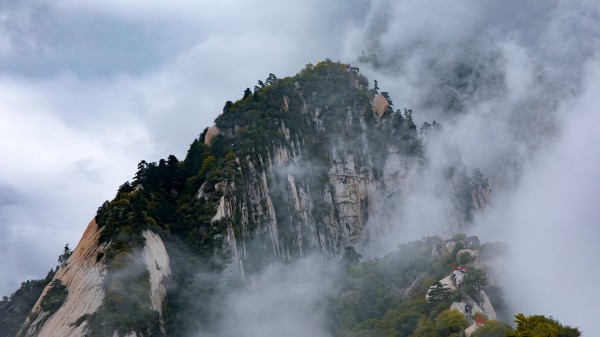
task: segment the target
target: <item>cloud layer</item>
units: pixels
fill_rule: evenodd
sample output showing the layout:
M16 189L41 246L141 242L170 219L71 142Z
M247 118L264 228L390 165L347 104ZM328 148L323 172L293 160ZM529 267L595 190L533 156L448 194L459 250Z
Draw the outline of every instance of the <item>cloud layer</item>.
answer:
M456 2L361 0L347 2L239 1L212 3L205 1L87 2L64 0L55 2L31 1L0 3L0 157L0 275L0 295L7 295L25 279L44 276L67 241L74 246L99 204L113 197L118 185L131 178L140 159L155 161L172 153L182 158L191 142L219 114L225 101L240 98L245 87L250 87L271 72L280 77L294 74L307 63L329 58L360 65L361 71L391 94L397 107L413 107L417 122L439 120L446 130L437 148L434 143L430 150L431 169L421 190L409 201L415 204L435 203L436 170L448 163L447 148L452 148L466 167L480 167L494 185L494 205L478 218L480 234L486 239L502 238L513 244L516 257L509 275L528 285L527 289L512 284L511 293L528 298L526 309L580 325L584 331L595 331L592 305L600 299L583 295L595 292L591 280L597 276L591 257L599 255L590 238L599 236L593 195L599 181L595 152L600 144L594 135L598 125L596 90L600 79L596 59L600 35L600 11L595 1L550 1ZM432 225L445 215L425 207L415 207L404 218ZM565 279L553 277L554 269L548 260L570 265L577 286L565 289ZM560 309L560 301L574 305L577 298L584 305L578 317ZM427 226L424 233L438 230Z

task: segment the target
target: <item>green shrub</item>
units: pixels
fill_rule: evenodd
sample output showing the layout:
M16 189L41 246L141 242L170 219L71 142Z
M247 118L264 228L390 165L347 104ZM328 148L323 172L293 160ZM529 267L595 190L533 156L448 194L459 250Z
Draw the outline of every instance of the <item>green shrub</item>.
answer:
M435 320L435 324L436 328L441 335L444 336L454 333L459 333L467 328L467 323L465 317L459 311L447 309L438 315Z
M491 320L486 322L483 326L479 327L470 337L505 337L508 332L511 331L511 327L505 324L495 320Z
M66 286L62 284L61 280L56 280L51 283L50 287L44 296L41 302L41 306L43 310L50 312L52 314L56 312L60 307L62 305L68 294L68 291Z

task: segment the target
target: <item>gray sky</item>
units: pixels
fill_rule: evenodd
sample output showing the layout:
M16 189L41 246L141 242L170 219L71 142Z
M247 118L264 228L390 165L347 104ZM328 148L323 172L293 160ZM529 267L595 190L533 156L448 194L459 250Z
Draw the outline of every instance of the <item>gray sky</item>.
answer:
M0 219L0 295L9 295L25 279L45 276L66 242L74 247L97 208L105 199L112 199L119 185L132 177L140 160L156 161L173 154L182 159L191 141L218 116L226 100L235 100L271 72L280 77L296 74L304 65L327 58L360 65L361 71L391 94L397 108L413 107L417 121L440 119L447 128L444 140L459 150L463 162L470 167L479 167L497 184L497 203L480 218L482 235L488 240L501 237L514 243L515 251L530 256L525 246L558 247L567 261L589 261L578 256L600 256L600 252L588 240L600 234L592 189L600 180L597 159L598 102L592 94L600 81L597 58L600 34L600 12L596 1L421 1L358 0L350 1L156 1L24 1L0 0ZM548 280L546 288L536 287L525 309L571 320L567 322L594 332L593 308L585 307L579 317L570 316L541 290L561 295L560 280ZM598 293L588 282L600 275L591 267L577 269L582 291ZM518 277L533 281L541 275L538 270L522 267ZM432 161L442 166L447 157L431 148ZM547 227L556 229L545 236L532 235ZM552 222L562 218L573 220L569 226ZM424 219L425 214L410 214L409 219ZM549 207L560 214L548 216ZM555 258L555 251L540 250ZM524 291L514 284L514 294ZM436 222L429 216L424 224Z

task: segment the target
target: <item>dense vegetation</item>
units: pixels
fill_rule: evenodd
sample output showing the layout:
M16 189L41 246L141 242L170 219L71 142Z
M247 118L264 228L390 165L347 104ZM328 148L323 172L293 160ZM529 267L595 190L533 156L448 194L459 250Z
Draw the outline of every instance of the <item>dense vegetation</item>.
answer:
M461 301L461 294L442 287L438 281L451 273L452 267L457 265L456 253L466 247L479 249L483 254L497 253L501 248L494 244L481 245L476 237L468 238L462 234L457 234L452 239L458 242L450 253L441 255L433 252L439 252L443 241L437 237L432 237L399 246L397 250L379 259L351 263L345 262L347 269L337 282L330 301L331 305L329 310L333 321L331 328L332 335L340 337L458 337L474 320L468 322L463 314L458 311L449 309L451 303ZM482 316L484 323L471 337L532 337L537 336L570 337L581 336L578 329L563 325L553 319L538 315L527 317L521 314L517 315L515 321L517 325L515 330L505 323L493 320L488 321L483 315L474 314ZM488 292L498 291L496 287L486 285L487 276L484 270L469 268L464 287L469 293L476 286ZM500 315L506 310L502 305L503 300L501 295L496 294L491 300ZM425 300L428 292L430 300Z
M58 310L68 295L68 291L66 286L61 283L63 282L59 280L55 280L51 282L50 286L42 299L41 304L41 308L46 311L52 314Z
M39 298L43 290L50 282L54 276L55 272L52 268L44 279L34 280L29 280L22 283L20 288L13 293L10 297L4 296L0 302L0 330L3 336L15 336L19 330L35 304Z
M248 88L237 102L226 102L222 114L214 121L220 132L206 145L207 129L191 145L185 160L181 162L173 156L155 163L141 162L133 181L122 185L113 201L104 203L99 209L96 217L97 225L103 228L101 242L111 242L108 252L96 258L107 260L108 276L105 280L107 295L101 310L89 318L94 334L100 336L113 329L123 332L134 330L149 335L160 335L156 328L144 323L158 314L151 311L144 295L148 293L147 273L136 256L144 245L143 231L148 228L161 235L166 243L173 267L173 285L167 305L167 328L178 326L174 335L183 336L200 324L208 324L213 314L200 305L190 302L190 298L200 299L200 303L211 302L214 285L195 281L195 271L220 272L231 263L224 241L230 226L239 237L242 230L236 218L228 220L210 221L223 194L241 201L249 197L243 188L228 189L227 185L244 186L252 169L250 162L259 169L277 146L296 151L282 132L272 132L285 126L293 137L303 143L303 155L314 163L329 164L329 150L333 142L343 139L350 147L360 148L358 133L362 131L360 118L375 126L366 129L366 136L375 148L385 149L385 143L394 143L407 155L419 155L421 150L416 128L410 112L400 113L389 108L380 122L376 121L370 106L377 89L369 91L367 79L358 74L349 72L346 65L325 60L314 66L309 64L297 76L281 79L270 73L265 82L260 81L252 93ZM256 243L248 249L245 269L249 272L256 271L274 258L267 244ZM314 165L306 169L310 172L309 185L317 191L328 178L322 166ZM363 162L372 161L375 176L385 159L384 150L359 159ZM286 223L290 215L275 193L272 198L279 222ZM286 231L290 226L280 226L281 241L294 242L296 233ZM319 121L302 111L308 106L324 110ZM259 230L260 224L250 209L248 231ZM363 115L352 115L351 128L346 127L349 109L362 111ZM131 309L132 315L116 314L115 307ZM320 219L324 212L315 206L311 215ZM324 200L316 199L315 205L324 204Z
M510 331L505 335L508 337L544 336L555 337L577 337L581 335L580 329L563 325L554 319L546 317L542 315L534 315L526 317L522 314L517 314L515 317L516 328L514 331Z
M432 249L441 249L442 239L435 237L400 245L397 250L379 259L365 261L349 267L334 291L331 312L335 322L331 329L338 336L426 336L425 331L431 330L434 336L445 336L449 333L457 332L467 326L463 314L448 310L451 303L460 299L460 295L453 294L441 286L436 294L435 290L431 295L430 301L426 301L425 296L429 288L438 284L437 280L441 279L451 272L453 266L457 263L454 257L459 250L465 247L458 243L450 254L444 255L432 254ZM465 235L457 235L455 239L462 239Z

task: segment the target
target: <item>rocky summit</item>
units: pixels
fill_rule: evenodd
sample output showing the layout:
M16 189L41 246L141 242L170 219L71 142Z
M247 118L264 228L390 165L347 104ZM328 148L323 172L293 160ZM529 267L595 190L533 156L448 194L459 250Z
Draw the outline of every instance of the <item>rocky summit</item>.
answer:
M45 287L29 312L23 314L4 308L5 317L24 318L17 331L18 337L141 336L213 336L245 335L230 327L245 322L239 317L271 306L278 309L267 315L276 321L288 302L304 306L317 283L328 286L309 307L331 318L322 322L322 330L333 336L453 336L469 327L468 336L487 320L494 321L504 313L501 292L492 283L493 275L485 275L486 261L499 251L497 246L479 243L479 239L458 234L450 238L432 237L403 245L383 257L361 256L363 248L387 236L398 224L403 212L399 200L420 184L424 168L428 165L423 143L442 129L438 122L417 128L410 109L396 109L389 94L370 84L356 67L328 60L307 66L294 76L280 79L271 73L252 90L246 89L241 100L225 102L222 114L193 141L184 160L171 156L158 162L141 161L134 179L120 186L114 199L101 205L73 253L66 249L64 260L56 272L44 281ZM442 169L447 218L440 220L452 235L468 228L476 212L488 204L492 191L481 171L456 165ZM269 302L271 295L260 296L249 309L229 309L250 293L260 294L263 288L275 289L263 276L276 266L280 276L309 258L318 261L305 268L277 300ZM283 335L303 335L302 331L284 330ZM328 271L308 278L323 268ZM228 329L222 324L229 317Z

